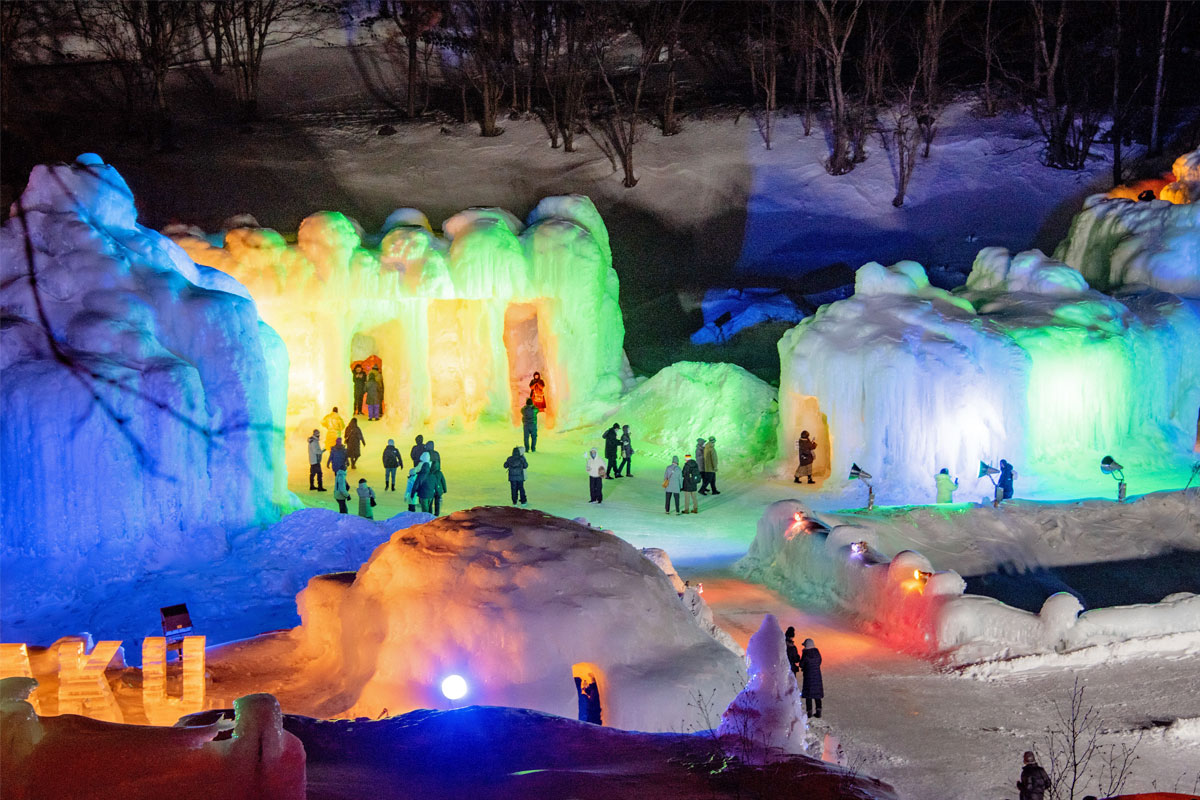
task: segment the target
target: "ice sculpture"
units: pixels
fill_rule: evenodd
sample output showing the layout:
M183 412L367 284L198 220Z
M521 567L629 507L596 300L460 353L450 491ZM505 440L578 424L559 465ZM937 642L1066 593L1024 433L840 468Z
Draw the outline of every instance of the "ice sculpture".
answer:
M229 231L221 249L196 236L180 235L176 240L198 262L234 275L250 289L264 319L280 332L290 353L288 424L309 428L334 405L348 411L353 405L351 363L374 356L382 363L385 415L406 424L469 424L482 417L513 419L529 393L529 383L535 370L544 377L549 404L543 425L586 417L585 410L617 398L631 375L623 351L624 326L618 303L618 285L604 224L588 197L547 197L528 215L527 226L503 209L471 208L444 221L442 238L433 233L426 217L415 209L400 209L390 216L378 251L365 248L355 224L340 213L320 212L303 220L294 246L273 230L244 228Z
M815 473L842 482L855 461L874 475L885 502L927 502L933 499L932 476L944 467L961 478L965 497L991 496L991 483L975 479L980 460L1008 459L1051 496L1057 474L1091 473L1105 452L1121 452L1137 463L1161 463L1164 458L1185 457L1194 446L1200 397L1200 315L1195 305L1159 291L1126 291L1113 298L1088 289L1079 273L1032 250L1012 257L1001 247L981 250L965 288L952 294L930 286L920 265L906 261L889 268L873 263L858 270L855 295L824 307L781 338L780 451L794 468L798 435L804 429L817 439Z
M233 278L196 265L170 240L137 224L133 195L115 169L88 153L70 165L38 166L0 233L0 299L4 319L0 334L0 449L4 454L5 498L0 510L4 580L3 614L12 620L26 593L45 596L47 575L74 593L115 578L126 579L143 568L222 552L228 532L275 521L285 490L282 453L282 410L286 392L286 357L281 344Z
M378 716L385 707L392 715L416 708L445 708L439 685L449 675L462 675L469 689L461 704L518 706L576 718L578 706L572 668L582 664L598 678L604 724L645 731L675 730L689 713L697 691L721 708L740 687L741 658L709 635L682 602L664 572L632 546L608 532L533 511L508 508L476 508L396 532L357 573L314 578L297 599L303 625L297 630L299 657L311 664L305 679L329 700L305 712L326 716Z

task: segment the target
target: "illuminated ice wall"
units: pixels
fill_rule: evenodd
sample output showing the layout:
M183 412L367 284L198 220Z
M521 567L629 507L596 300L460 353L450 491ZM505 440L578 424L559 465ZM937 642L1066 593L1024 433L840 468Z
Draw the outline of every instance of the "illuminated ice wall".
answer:
M3 616L11 624L32 606L21 597L68 599L105 580L128 579L151 565L163 567L224 552L230 531L275 522L285 492L282 455L282 414L286 388L286 356L281 341L259 318L244 289L226 275L198 267L168 239L137 224L133 196L118 172L92 154L71 165L38 166L0 234L2 325L0 329L0 450L3 454Z
M580 195L542 199L524 224L509 212L495 208L468 209L444 221L442 237L434 234L424 214L411 208L392 213L378 251L364 247L355 224L340 213L322 212L304 219L293 246L274 230L243 228L228 232L220 249L195 236L177 238L193 259L233 275L248 287L266 321L281 333L290 355L288 424L309 427L336 405L346 417L353 400L351 363L372 355L381 359L384 382L384 415L400 424L468 425L482 418L513 419L528 393L533 372L540 372L546 383L549 424L587 417L620 394L630 373L623 352L624 331L606 227L590 200Z
M1023 486L1051 496L1056 476L1094 471L1104 453L1121 453L1123 463L1147 464L1188 454L1194 445L1200 397L1200 316L1195 305L1170 294L1144 289L1110 297L1089 289L1081 274L1032 250L1012 257L1003 248L985 248L977 258L966 287L952 294L930 286L920 265L907 261L888 268L872 262L858 271L854 296L824 307L781 339L780 449L794 467L798 434L805 428L818 439L816 473L843 483L853 462L875 475L884 502L932 502L934 473L945 467L961 479L960 500L978 500L992 491L990 480L976 480L978 461L1010 460L1024 476Z

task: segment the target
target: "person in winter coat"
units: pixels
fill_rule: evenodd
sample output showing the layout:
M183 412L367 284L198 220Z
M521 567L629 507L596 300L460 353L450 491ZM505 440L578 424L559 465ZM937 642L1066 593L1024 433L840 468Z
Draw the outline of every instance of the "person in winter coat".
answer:
M365 396L368 412L368 420L373 421L381 418L382 390L381 375L377 369L372 369L367 376L365 383Z
M703 436L697 440L695 450L695 459L698 466L702 468L704 461L705 439Z
M333 446L330 450L327 464L335 474L340 471L345 471L348 467L349 462L346 448L343 443L342 439L338 438Z
M365 439L359 426L356 418L352 418L347 426L345 433L345 444L346 450L350 463L350 469L356 469L356 463L361 454L361 448L365 443Z
M807 484L815 484L812 477L815 458L814 452L817 447L817 443L809 437L809 432L805 430L801 434L798 444L798 466L794 474L794 483L800 483L800 477L807 477Z
M541 377L539 372L535 372L530 383L530 398L534 406L541 412L545 412L547 407L545 395L545 383Z
M514 506L519 504L524 507L528 505L524 487L525 471L528 467L528 463L524 456L520 447L514 447L512 454L503 464L504 468L508 470L508 478L510 485L511 501Z
M616 472L617 477L621 476L623 469L626 477L632 477L631 470L631 458L634 452L632 446L629 425L622 425L622 433L619 442L621 460L618 465Z
M320 433L318 429L314 429L311 436L308 439L308 446L310 465L310 491L326 491L323 486L323 475L321 467L321 457L324 451L320 444Z
M425 469L428 462L422 460L421 455L416 458L413 466L409 471L406 483L405 500L409 512L416 511L418 499L415 491L416 483L423 469Z
M589 478L590 499L588 503L602 503L603 482L605 474L605 461L599 457L597 449L592 447L586 457L585 467Z
M805 698L806 714L811 717L821 718L822 712L823 684L820 666L821 662L821 656L812 639L808 638L803 641L803 651L799 660L799 668L803 674L801 690L801 694ZM815 715L813 707L815 701Z
M327 441L332 441L342 436L342 433L345 427L345 422L338 412L338 407L333 407L331 413L325 416L321 422L327 433Z
M689 453L686 457L682 472L681 490L684 498L684 509L682 513L698 513L698 504L696 493L700 477L700 471L697 463Z
M795 632L794 627L790 626L785 630L785 645L786 653L791 670L795 676L799 671L801 659L800 654L794 642Z
M432 465L432 458L428 451L421 456L421 468L415 479L413 487L413 496L418 500L420 510L426 513L432 513L436 485Z
M428 440L425 444L425 452L429 454L431 459L431 463L437 465L440 469L440 453L435 448L435 444L433 440Z
M999 468L1000 472L999 478L997 484L1002 492L1001 499L1011 499L1013 496L1013 485L1014 479L1018 476L1011 464L1005 460L1001 460Z
M666 467L663 484L665 492L665 513L670 514L670 507L673 497L676 513L680 515L680 493L682 477L682 471L679 465L678 456L673 456L671 464Z
M354 393L354 402L352 410L352 416L363 413L363 404L365 392L366 377L366 373L361 364L355 366L352 373Z
M708 494L708 488L711 487L711 494L716 495L721 494L714 483L718 466L717 452L715 446L715 437L710 437L704 447L701 468L702 482L699 493L703 495Z
M415 468L419 465L419 463L421 454L426 451L422 434L415 437L415 443L410 450L410 460Z
M538 429L537 417L539 412L538 408L534 404L532 398L527 398L526 402L521 411L524 446L525 452L536 452L536 448Z
M613 478L613 472L617 470L617 460L619 448L620 424L614 423L612 427L603 434L605 455L607 464L605 477L609 479Z
M935 476L937 496L936 502L940 504L949 503L953 503L953 495L958 486L958 480L949 475L948 469L944 468Z
M395 445L393 439L389 439L387 445L382 454L382 462L385 469L385 490L395 491L395 478L397 469L403 467L403 463L401 454L399 450Z
M348 513L347 501L351 499L351 495L349 491L346 471L343 469L336 472L334 499L338 502L339 508L339 513L344 514Z
M445 478L441 468L441 463L440 454L435 451L430 451L431 459L431 480L433 485L432 512L435 516L440 516L441 508L441 499L447 490L447 486Z
M1032 751L1026 751L1023 756L1023 765L1020 779L1016 784L1019 791L1019 800L1043 800L1045 793L1051 786L1051 781L1045 770L1037 763L1036 756Z
M367 479L364 478L359 480L357 490L359 501L358 515L368 519L374 519L373 510L376 500L374 492L367 483Z

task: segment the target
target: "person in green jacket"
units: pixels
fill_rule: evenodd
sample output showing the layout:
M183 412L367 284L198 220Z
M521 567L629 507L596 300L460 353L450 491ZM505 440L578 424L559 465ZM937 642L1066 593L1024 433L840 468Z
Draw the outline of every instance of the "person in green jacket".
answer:
M374 491L368 486L367 479L363 478L358 481L357 493L359 500L359 504L358 515L368 519L374 519L373 508L376 500Z

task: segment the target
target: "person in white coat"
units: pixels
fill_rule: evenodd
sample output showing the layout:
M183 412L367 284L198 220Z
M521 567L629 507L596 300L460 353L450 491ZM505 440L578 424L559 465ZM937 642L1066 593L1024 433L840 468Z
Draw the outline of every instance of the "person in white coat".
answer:
M958 486L958 480L950 476L948 469L944 468L935 476L937 496L936 502L942 504L953 503L953 495Z
M590 498L589 503L602 503L602 498L603 483L607 468L606 460L599 456L597 448L591 448L586 458L586 470L589 477Z
M323 450L320 441L320 431L316 428L308 439L308 448L310 464L310 491L327 491L323 486L323 475L321 465Z

